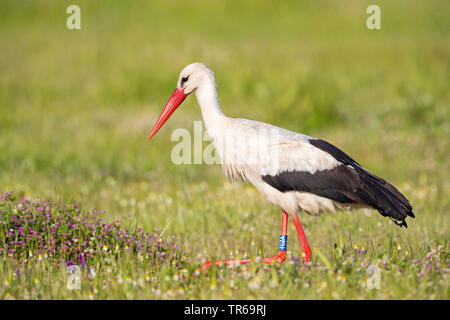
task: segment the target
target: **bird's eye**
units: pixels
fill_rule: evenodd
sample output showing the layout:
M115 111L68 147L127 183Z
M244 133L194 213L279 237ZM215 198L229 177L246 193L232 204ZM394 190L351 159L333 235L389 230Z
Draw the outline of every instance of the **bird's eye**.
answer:
M188 75L187 77L183 77L181 83L182 88L184 84L184 83L188 81L189 77Z

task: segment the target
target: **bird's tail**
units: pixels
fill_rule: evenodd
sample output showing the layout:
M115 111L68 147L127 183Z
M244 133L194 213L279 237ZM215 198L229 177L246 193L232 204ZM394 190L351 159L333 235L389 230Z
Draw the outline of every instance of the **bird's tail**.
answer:
M407 224L405 220L407 216L414 218L415 216L412 211L412 207L407 198L393 186L386 181L376 176L366 169L361 168L362 172L360 170L360 177L364 186L363 190L359 190L355 193L361 200L370 205L379 211L381 215L389 217L394 222L401 227L403 226L407 228Z

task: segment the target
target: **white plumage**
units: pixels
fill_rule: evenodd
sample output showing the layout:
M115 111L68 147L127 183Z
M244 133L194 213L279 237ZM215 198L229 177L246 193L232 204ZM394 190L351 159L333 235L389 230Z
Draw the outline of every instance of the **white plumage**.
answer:
M335 201L306 192L293 191L289 192L280 192L264 181L261 177L267 175L274 176L282 172L305 171L313 174L317 171L331 169L340 164L337 160L325 152L311 145L306 140L310 137L260 122L243 119L236 119L224 117L220 126L211 129L207 129L209 134L217 138L211 139L222 161L222 165L225 176L232 181L249 181L272 203L292 215L298 212L300 208L312 214L317 214L323 211L334 211L336 207Z

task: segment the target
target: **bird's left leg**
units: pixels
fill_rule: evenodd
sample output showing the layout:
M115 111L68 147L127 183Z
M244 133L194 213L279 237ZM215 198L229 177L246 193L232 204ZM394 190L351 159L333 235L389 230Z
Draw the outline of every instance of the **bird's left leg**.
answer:
M280 236L279 245L279 250L277 254L275 256L262 258L264 263L282 262L286 259L287 241L287 232L288 214L284 211L283 210L282 217L282 228Z
M270 257L265 257L261 260L265 263L283 262L286 258L287 242L287 232L288 214L283 211L282 220L282 227L279 244L279 249L278 253L274 256ZM248 263L252 261L251 259L236 259L232 260L216 261L215 264L216 266L229 265L235 265L244 264ZM204 268L208 268L212 265L213 261L209 261L204 263Z

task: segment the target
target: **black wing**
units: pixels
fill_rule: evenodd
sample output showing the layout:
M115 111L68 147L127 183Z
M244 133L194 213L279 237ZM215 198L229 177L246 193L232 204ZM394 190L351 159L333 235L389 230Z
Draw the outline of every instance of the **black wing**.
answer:
M342 151L328 142L317 139L310 139L309 143L334 157L341 164L332 169L326 170L316 171L312 173L305 171L287 171L279 173L275 176L267 175L261 176L264 181L281 192L294 191L309 192L332 200L341 203L359 203L370 206L378 210L381 215L390 217L397 225L408 227L404 219L408 216L414 217L411 206L408 200L392 185L363 168L354 160Z

